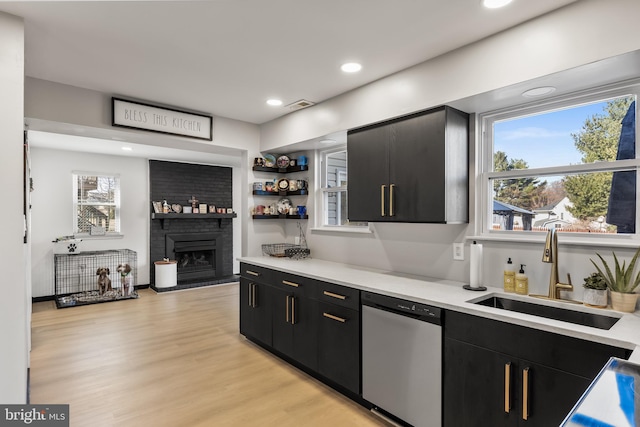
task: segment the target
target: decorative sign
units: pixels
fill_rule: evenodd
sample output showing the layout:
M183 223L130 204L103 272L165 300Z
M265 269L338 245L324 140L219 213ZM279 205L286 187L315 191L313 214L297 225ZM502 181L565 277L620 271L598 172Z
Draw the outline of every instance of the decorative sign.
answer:
M213 136L213 116L198 114L126 100L112 97L112 125L122 127L147 130L161 133L178 135L207 140L211 141Z

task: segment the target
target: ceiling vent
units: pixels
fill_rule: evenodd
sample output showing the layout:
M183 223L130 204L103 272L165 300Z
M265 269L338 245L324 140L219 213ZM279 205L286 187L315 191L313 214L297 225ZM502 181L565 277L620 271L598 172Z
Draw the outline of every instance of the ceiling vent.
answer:
M307 100L302 99L286 106L293 111L309 107L314 105L315 103L312 102Z

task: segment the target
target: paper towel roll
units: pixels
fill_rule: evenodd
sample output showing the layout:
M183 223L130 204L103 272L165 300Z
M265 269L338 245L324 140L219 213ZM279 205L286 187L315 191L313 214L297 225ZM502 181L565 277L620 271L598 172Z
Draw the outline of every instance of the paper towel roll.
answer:
M482 286L482 265L483 249L482 244L477 244L474 240L474 243L470 247L470 287L477 288Z

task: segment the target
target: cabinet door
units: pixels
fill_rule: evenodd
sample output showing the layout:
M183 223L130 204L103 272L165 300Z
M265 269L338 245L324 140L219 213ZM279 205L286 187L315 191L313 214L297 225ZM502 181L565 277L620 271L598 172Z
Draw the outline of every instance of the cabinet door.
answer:
M272 304L272 338L273 348L289 357L293 357L293 334L291 320L291 304L290 302L293 297L293 293L276 288L271 288Z
M445 173L446 169L445 146L445 110L441 109L424 114L411 117L393 124L389 148L390 165L389 167L390 203L394 221L409 222L445 222ZM348 186L351 190L351 181Z
M543 427L560 425L564 419L591 383L591 380L562 371L524 361L520 361L519 384L522 407L518 409L520 413L519 426ZM525 410L529 412L524 420ZM524 379L527 375L526 385Z
M443 403L443 427L485 427L518 426L519 406L518 393L516 393L518 369L517 365L505 355L459 341L447 338L444 342ZM506 366L509 366L507 374Z
M269 286L249 280L245 278L240 278L240 333L246 336L250 337L268 345L272 344L271 335L271 328L272 324L271 317L271 307L269 295Z
M290 299L291 309L293 337L293 358L298 362L314 370L317 370L318 362L317 350L318 346L317 337L317 328L318 324L317 317L318 303L310 299L302 297L295 296Z
M347 214L350 221L372 221L381 222L390 220L389 213L389 159L388 155L389 125L368 128L348 134L348 140L347 144L348 150L348 210Z
M359 312L354 310L326 303L321 302L317 313L319 326L318 337L318 372L322 375L356 394L360 394L360 329Z

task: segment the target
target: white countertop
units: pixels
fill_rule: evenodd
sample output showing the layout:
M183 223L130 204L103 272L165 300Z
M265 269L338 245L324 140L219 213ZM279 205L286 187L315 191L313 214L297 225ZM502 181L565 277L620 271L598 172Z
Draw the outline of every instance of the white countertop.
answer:
M490 287L484 292L469 291L462 288L465 283L410 275L314 259L297 260L262 256L264 257L241 257L239 261L255 265L284 271L306 277L338 284L358 289L410 300L419 303L431 304L446 309L484 317L569 336L634 350L629 360L637 363L640 362L640 312L631 313L623 313L607 309L597 309L574 304L543 300L512 294L507 294L511 298L575 310L618 317L621 318L609 331L536 316L478 305L470 302L486 297L491 294L500 295L505 293L501 287Z

